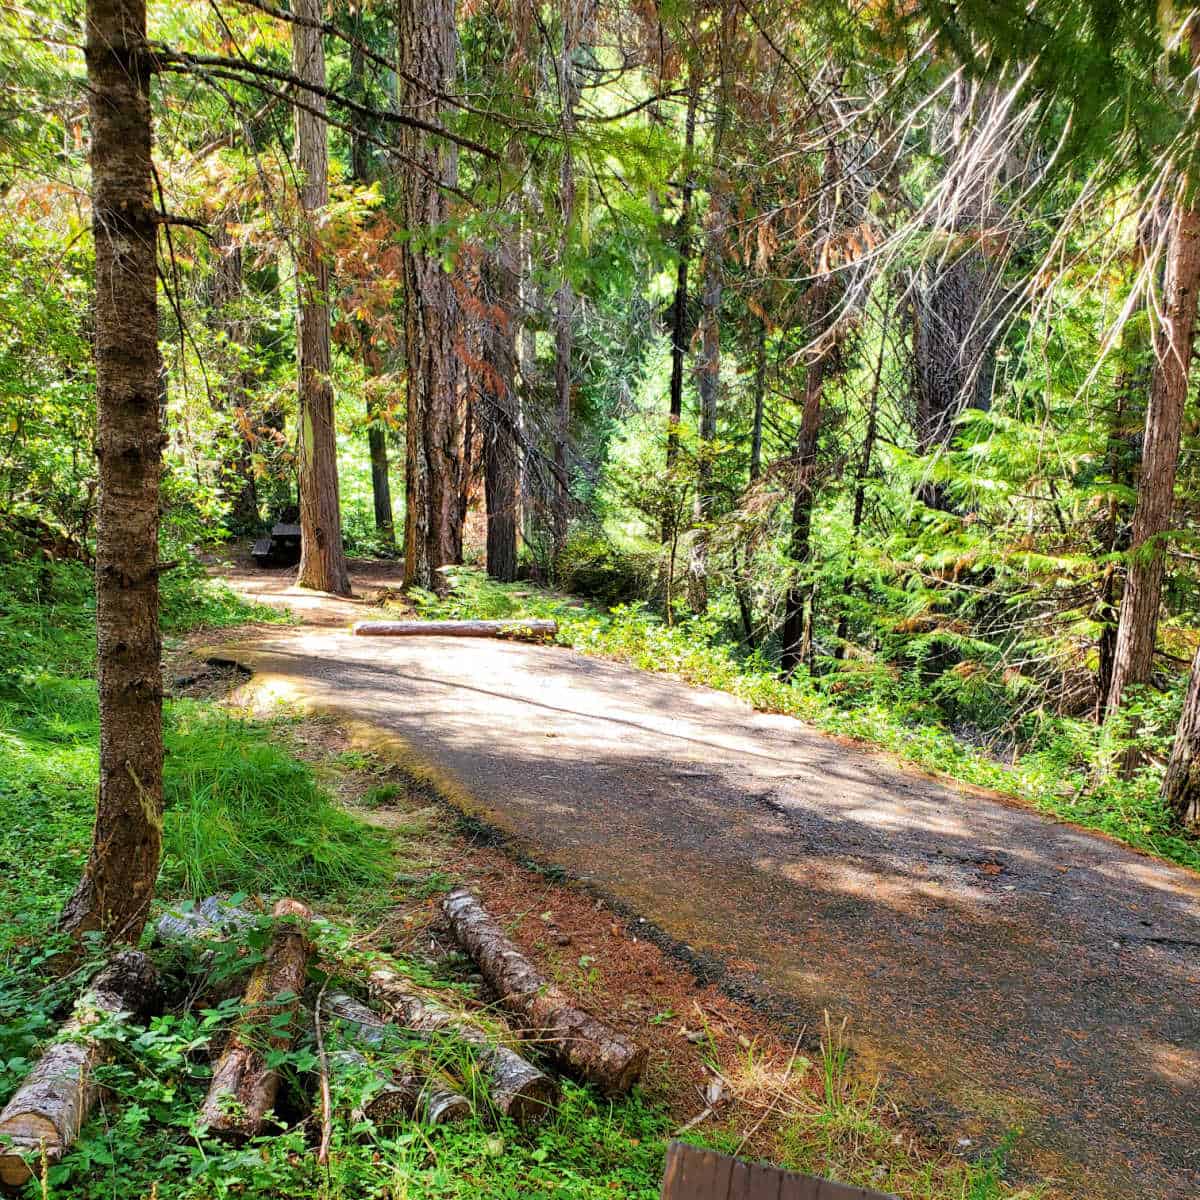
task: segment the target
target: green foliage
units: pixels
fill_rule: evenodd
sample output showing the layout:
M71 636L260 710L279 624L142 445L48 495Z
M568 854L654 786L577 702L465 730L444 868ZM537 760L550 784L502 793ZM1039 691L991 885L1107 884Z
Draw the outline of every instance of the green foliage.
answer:
M635 601L653 590L658 557L652 553L638 553L620 548L601 531L590 526L578 526L573 529L554 562L555 577L560 586L572 593L585 597L605 606Z

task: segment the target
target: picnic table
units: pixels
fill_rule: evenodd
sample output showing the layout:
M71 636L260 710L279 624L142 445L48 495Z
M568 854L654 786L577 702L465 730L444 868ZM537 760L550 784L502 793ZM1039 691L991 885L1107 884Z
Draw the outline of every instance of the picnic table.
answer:
M301 525L281 522L273 525L269 536L256 540L251 549L252 557L259 566L290 566L299 563L301 551Z

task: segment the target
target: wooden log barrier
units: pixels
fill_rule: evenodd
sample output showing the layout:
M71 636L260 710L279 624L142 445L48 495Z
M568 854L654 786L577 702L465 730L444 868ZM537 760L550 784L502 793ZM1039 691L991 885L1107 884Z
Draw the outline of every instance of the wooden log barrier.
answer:
M216 1134L239 1142L260 1132L275 1101L279 1083L279 1073L266 1065L266 1051L287 1049L294 1035L294 1022L304 988L306 967L311 950L306 927L312 919L312 911L296 900L284 898L274 906L272 917L294 919L276 929L263 961L253 971L243 997L244 1008L214 1069L209 1091L201 1109L201 1122ZM279 1014L286 1014L288 1022L278 1021Z
M430 621L360 621L351 626L354 636L401 637L424 636L444 636L490 638L512 638L528 640L542 640L552 638L558 633L557 621L548 619L513 619L509 620L452 620Z
M646 1052L590 1014L576 1007L559 987L545 978L505 935L502 929L470 891L459 887L444 899L442 905L458 943L470 954L504 1006L522 1020L529 1035L561 1065L612 1096L624 1095L639 1078L646 1062Z
M104 1040L89 1034L95 1026L122 1014L145 1016L158 998L158 977L154 966L144 954L133 950L116 955L93 979L57 1038L44 1053L0 1114L0 1183L13 1187L22 1185L31 1178L43 1153L48 1163L56 1163L74 1142L100 1091L94 1077L95 1068L109 1057Z
M532 1124L544 1118L559 1095L555 1081L508 1047L491 1039L480 1029L431 1001L412 992L406 978L387 967L378 967L369 972L368 983L372 995L391 1010L408 1028L427 1034L442 1032L450 1034L471 1046L490 1084L490 1098L496 1109L520 1125Z

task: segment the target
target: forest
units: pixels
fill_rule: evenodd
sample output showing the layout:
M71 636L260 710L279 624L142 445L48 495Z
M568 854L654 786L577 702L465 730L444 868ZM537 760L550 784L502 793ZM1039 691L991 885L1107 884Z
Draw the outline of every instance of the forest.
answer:
M728 936L795 1020L771 1024L721 970L688 968L718 908L680 912L607 865L682 810L587 809L588 788L661 797L711 758L743 794L774 729L809 729L829 751L791 762L810 816L783 857L843 865L884 830L907 855L910 818L947 855L999 890L1026 860L1009 917L1084 866L1034 863L1072 844L1098 874L1146 887L1123 895L1170 962L1138 966L1176 1067L1155 1066L1155 1096L1183 1130L1200 1089L1200 1030L1173 998L1195 984L1200 844L1200 432L1192 365L1200 283L1200 7L1145 0L16 0L0 10L0 853L0 1182L30 1196L657 1196L667 1137L914 1198L1116 1196L1127 1178L1170 1200L1200 1185L1193 1137L1125 1130L1082 1151L1033 1076L1003 1102L952 1100L990 1128L912 1118L949 1077L908 1089L915 1070L867 1019L856 1054L852 1016L867 994L830 978L801 998L736 922ZM497 1010L546 1034L522 1070L565 1072L551 1121L524 1120L495 1064L511 1053ZM358 620L507 622L497 643L349 637ZM516 985L488 974L511 936L530 957L523 996L559 996L575 1031L555 1042L550 1017L511 1012ZM735 852L739 922L773 892L759 815ZM390 1130L370 1106L421 1068L470 1116L442 1127L427 1081L395 1106L427 1116ZM559 769L581 834L550 803L532 817L524 780ZM871 787L882 807L835 851L825 830ZM560 716L575 703L632 731L587 735ZM308 675L268 711L246 697L291 673ZM659 941L604 948L624 922L650 921ZM1127 939L1080 907L1081 936L1115 948ZM76 1049L77 1106L47 1074ZM621 975L626 951L664 994L649 1000ZM680 767L670 741L684 728L711 748ZM507 707L525 688L543 707L530 732ZM910 779L944 807L894 811ZM824 935L867 944L872 928L831 918ZM609 1056L638 1043L637 1070L613 1084ZM970 1063L969 1041L922 1057ZM548 665L570 650L575 692ZM794 819L765 783L770 819Z

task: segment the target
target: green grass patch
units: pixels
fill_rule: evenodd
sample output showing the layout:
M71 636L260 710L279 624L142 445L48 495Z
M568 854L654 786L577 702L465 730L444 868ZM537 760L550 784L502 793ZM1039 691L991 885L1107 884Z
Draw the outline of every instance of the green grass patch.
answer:
M937 719L934 698L913 681L896 682L888 672L860 670L850 687L844 673L826 680L802 674L786 681L760 653L751 654L725 636L723 623L716 617L688 618L669 626L644 605L620 605L606 611L521 584L501 585L474 568L450 571L452 590L446 598L418 593L418 608L427 618L489 618L552 617L559 622L558 642L580 652L615 659L646 670L673 673L687 681L728 691L761 710L794 716L835 734L853 737L885 749L905 762L1017 798L1047 813L1107 833L1129 845L1200 871L1200 840L1176 829L1158 794L1162 768L1151 764L1128 782L1100 773L1096 766L1110 756L1119 739L1112 731L1082 721L1047 720L1037 740L1010 764L958 738ZM1130 707L1130 720L1170 728L1170 721L1150 705Z

